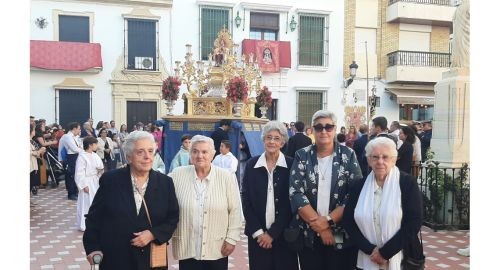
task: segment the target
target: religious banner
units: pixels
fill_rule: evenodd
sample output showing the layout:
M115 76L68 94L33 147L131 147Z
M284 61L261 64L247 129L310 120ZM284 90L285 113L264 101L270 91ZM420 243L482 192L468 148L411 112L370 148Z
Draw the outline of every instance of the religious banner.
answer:
M255 53L256 60L262 72L266 72L275 73L280 71L279 63L279 43L273 43L269 41L262 40L256 42L256 55Z
M286 41L272 41L258 40L244 39L242 42L242 53L248 57L252 53L255 57L256 61L259 65L260 69L264 72L279 72L281 68L291 68L290 42Z
M357 130L358 128L359 130L360 125L366 123L366 107L364 106L346 106L344 109L345 115L345 119L346 126L355 126Z

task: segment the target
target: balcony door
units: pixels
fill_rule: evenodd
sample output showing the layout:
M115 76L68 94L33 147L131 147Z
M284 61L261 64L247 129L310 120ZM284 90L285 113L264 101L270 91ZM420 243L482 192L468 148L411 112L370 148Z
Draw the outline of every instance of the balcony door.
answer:
M91 91L87 90L60 89L59 89L58 92L59 100L58 104L59 114L59 118L58 122L64 127L62 128L67 128L67 124L71 122L77 122L81 124L87 120L91 116L90 112L91 104Z

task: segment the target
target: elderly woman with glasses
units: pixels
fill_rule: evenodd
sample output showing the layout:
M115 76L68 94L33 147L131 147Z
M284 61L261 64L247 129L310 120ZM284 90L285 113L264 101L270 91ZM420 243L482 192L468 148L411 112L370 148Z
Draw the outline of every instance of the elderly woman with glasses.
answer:
M176 168L169 174L173 179L177 196L179 200L180 216L179 224L173 235L172 248L174 259L179 260L179 270L201 269L228 270L228 257L234 250L236 242L240 240L240 232L242 224L239 190L233 174L221 168L212 166L211 162L215 154L214 142L211 138L200 135L196 135L191 138L190 153L191 165Z
M279 149L288 141L288 134L285 126L277 121L270 121L263 128L261 138L264 144L265 152L259 156L253 157L247 161L245 172L242 183L242 196L243 212L246 220L245 233L248 237L248 245L249 265L250 269L267 270L279 269L298 270L297 254L289 249L283 238L283 232L290 222L292 216L288 194L288 184L289 174L293 159L284 155Z
M131 132L122 146L129 163L126 167L105 172L100 179L100 185L86 217L86 229L83 236L83 243L89 262L93 264L92 257L97 254L102 255L101 269L117 269L124 270L150 269L150 243L163 244L169 240L177 226L179 218L179 208L172 179L164 174L152 170L153 158L156 148L155 140L150 133L142 131Z
M298 227L303 231L304 241L304 247L299 252L301 270L326 269L342 269L350 270L354 268L356 251L342 227L343 209L349 198L348 191L353 182L362 178L361 172L354 152L348 147L335 143L336 116L331 111L321 110L315 113L312 118L315 140L316 144L301 149L296 152L294 162L291 169L289 183L290 187L289 194L293 213L298 222Z
M366 156L372 171L364 181L359 181L353 185L350 198L344 213L344 225L347 231L358 247L357 268L367 270L377 270L381 269L388 270L400 269L403 256L402 250L405 249L405 256L418 259L424 255L419 247L420 243L417 235L421 227L423 214L422 197L414 177L400 170L395 166L398 153L393 140L383 137L379 137L370 141L366 147Z

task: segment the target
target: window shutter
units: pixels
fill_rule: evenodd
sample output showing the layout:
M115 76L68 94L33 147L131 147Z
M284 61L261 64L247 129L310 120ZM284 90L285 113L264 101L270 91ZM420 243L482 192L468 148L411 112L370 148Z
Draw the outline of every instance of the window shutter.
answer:
M253 13L253 11L250 15L250 28L266 29L271 30L275 30L275 31L279 30L279 14L261 13Z

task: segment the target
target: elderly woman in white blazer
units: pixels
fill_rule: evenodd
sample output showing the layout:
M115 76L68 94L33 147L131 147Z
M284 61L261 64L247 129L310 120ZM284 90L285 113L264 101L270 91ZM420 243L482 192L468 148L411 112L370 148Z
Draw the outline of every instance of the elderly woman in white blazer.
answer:
M240 240L240 232L242 228L240 204L240 199L237 184L231 173L223 169L211 165L215 152L213 140L207 136L197 135L191 139L190 154L191 165L176 168L169 174L173 179L175 189L179 204L180 213L178 226L172 238L173 258L179 260L179 270L201 269L224 270L228 269L228 257L234 250L236 242Z
M105 128L101 128L99 132L99 136L97 137L98 143L96 152L99 157L100 157L102 161L105 166L106 171L113 169L117 168L116 167L115 157L113 151L113 142L111 138L107 137L107 131Z

